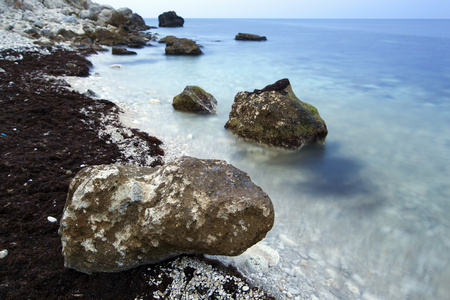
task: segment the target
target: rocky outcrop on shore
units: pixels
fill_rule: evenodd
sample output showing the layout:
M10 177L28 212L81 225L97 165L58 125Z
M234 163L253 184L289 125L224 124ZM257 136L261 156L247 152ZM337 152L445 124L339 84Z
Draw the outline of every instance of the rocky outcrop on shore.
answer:
M204 53L201 50L199 45L195 41L185 38L178 38L171 35L159 40L159 43L166 43L165 52L166 55L200 55Z
M34 0L16 1L8 0L0 4L0 12L5 16L0 21L0 28L25 35L35 40L36 45L52 45L59 42L69 42L78 48L98 48L98 45L129 45L130 47L138 45L145 45L151 38L150 34L140 32L149 28L141 17L127 8L115 9L110 6L97 4L87 0L52 0L40 1Z
M159 27L183 27L184 23L184 19L176 14L177 13L173 11L169 11L159 15L158 19L159 23Z
M310 104L300 101L293 92L290 83L288 79L282 79L271 85L266 86L263 90L254 90L254 92L240 92L236 95L228 121L225 126L230 131L246 140L257 143L270 146L292 150L296 150L307 144L322 143L324 142L328 132L325 122L320 116L318 110Z
M85 168L77 174L71 183L60 229L65 266L85 273L102 272L116 272L145 264L158 262L183 253L202 253L216 255L238 255L262 239L273 226L274 212L271 200L263 190L254 184L248 175L224 161L214 160L203 160L190 157L182 157L163 166L154 168L143 168L134 166L104 165Z
M174 97L172 105L173 105L174 109L181 111L188 112L203 114L215 114L217 111L217 101L214 96L208 93L201 88L197 86L186 86L182 93Z
M243 33L239 33L235 36L235 40L252 41L265 41L268 39L264 36L257 35L255 34Z

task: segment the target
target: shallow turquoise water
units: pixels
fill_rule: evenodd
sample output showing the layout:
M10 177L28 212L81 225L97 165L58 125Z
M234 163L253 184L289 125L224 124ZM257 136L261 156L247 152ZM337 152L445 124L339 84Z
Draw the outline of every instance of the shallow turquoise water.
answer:
M224 159L246 172L269 194L275 205L277 223L265 241L280 253L282 266L292 267L306 261L316 269L316 286L330 291L338 299L445 299L449 296L450 268L450 129L450 20L285 20L187 19L184 28L160 28L152 30L162 37L169 34L193 39L203 46L204 55L197 57L170 57L164 55L164 45L155 43L151 47L137 50L137 57L118 57L105 53L90 57L95 66L88 86L102 97L114 100L139 112L133 124L167 141L183 145L182 153L198 157ZM223 129L237 91L260 89L282 78L289 78L295 93L300 99L317 107L330 131L324 146L311 146L294 153L271 150L243 142ZM172 99L188 85L198 85L215 96L219 103L218 114L214 116L198 116L172 111ZM238 42L233 38L240 31L268 36L267 42ZM123 65L121 69L109 68L113 64ZM157 25L156 20L148 19L147 24ZM284 279L295 285L295 277ZM325 284L331 277L334 286ZM270 272L282 272L280 266Z

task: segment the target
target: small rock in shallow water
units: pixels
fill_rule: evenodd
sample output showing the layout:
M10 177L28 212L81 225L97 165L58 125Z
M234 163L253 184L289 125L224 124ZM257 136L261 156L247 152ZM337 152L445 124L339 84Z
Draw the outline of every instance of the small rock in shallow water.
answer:
M1 259L5 258L8 254L8 250L7 249L3 249L5 250L0 251L0 259Z
M154 104L159 104L162 102L158 99L151 99L150 98L149 103Z
M115 69L122 69L125 67L123 65L119 64L114 64L110 66L110 68Z
M112 50L112 54L115 55L135 55L138 54L134 51L131 51L125 48L121 47L113 47Z

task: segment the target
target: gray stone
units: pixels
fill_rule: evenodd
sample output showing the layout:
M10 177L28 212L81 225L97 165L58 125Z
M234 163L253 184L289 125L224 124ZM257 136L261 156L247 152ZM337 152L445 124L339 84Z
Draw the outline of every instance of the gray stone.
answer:
M195 41L189 39L183 38L178 38L174 36L168 36L163 39L159 41L162 43L166 42L165 55L200 55L204 53L201 50L199 45L197 45Z
M82 19L88 19L93 21L97 21L98 13L96 13L96 11L92 9L88 9L84 10L81 10L79 14L79 18Z
M28 34L30 37L35 38L39 38L40 36L40 31L36 28L32 27L34 28L31 28L24 30L24 33Z
M223 161L215 160L202 160L190 157L182 157L161 167L151 168L143 168L135 166L107 165L89 167L80 171L71 182L59 232L61 236L65 266L85 273L100 272L114 272L129 269L143 264L154 263L185 253L202 253L214 255L238 255L263 238L273 225L274 219L274 211L270 198L257 186L253 183L248 175Z
M61 18L61 22L63 23L72 24L78 24L78 20L75 16L71 15L69 16L64 16Z
M297 150L306 144L323 143L328 133L326 125L316 108L310 104L300 101L293 92L290 83L288 79L282 79L273 84L268 86L261 90L256 90L253 92L240 92L236 95L228 121L225 126L230 131L246 140L264 145L293 150Z
M22 20L27 21L34 22L36 17L35 16L33 12L31 11L24 11L24 13L22 15Z
M210 94L205 91L201 88L197 86L187 86L182 93L174 97L173 102L173 107L177 110L186 112L190 112L204 114L215 114L217 109L217 100Z
M241 33L237 33L239 34L235 36L235 40L253 41L264 41L268 39L264 36L260 36L255 34Z
M34 22L33 25L34 26L38 28L42 28L46 25L45 24L42 20L38 20Z
M113 9L104 9L98 14L97 21L98 25L103 26L110 24L114 11Z
M96 93L90 89L89 89L84 93L82 93L86 96L92 98L97 98L99 97L97 93Z
M55 35L53 34L51 30L47 29L43 29L42 31L41 29L41 36L48 38L54 38Z
M184 24L184 19L176 14L177 13L173 11L169 11L159 15L158 19L159 23L159 27L182 27Z

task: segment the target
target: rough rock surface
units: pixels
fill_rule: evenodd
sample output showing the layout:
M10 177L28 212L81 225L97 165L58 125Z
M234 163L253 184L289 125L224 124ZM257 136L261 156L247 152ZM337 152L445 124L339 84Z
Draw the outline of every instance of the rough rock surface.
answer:
M217 101L214 96L208 93L201 88L197 86L187 86L182 93L174 97L172 106L177 110L186 112L190 112L204 114L215 114L217 109Z
M328 133L326 125L316 108L310 104L300 101L293 92L290 83L288 79L282 79L273 84L268 86L261 90L256 90L253 92L239 92L236 96L227 122L225 127L237 135L247 140L265 145L294 150L299 149L306 144L323 143Z
M254 41L264 41L268 39L264 36L260 36L255 34L243 33L239 33L235 36L235 40L239 40Z
M199 55L204 53L201 50L199 45L197 45L195 41L189 39L183 38L178 38L174 36L167 36L159 41L161 43L166 43L165 52L166 55Z
M182 27L184 24L184 19L176 14L177 13L173 11L169 11L159 15L158 19L159 23L159 27Z
M146 44L151 38L151 34L139 32L150 28L139 15L126 8L116 10L109 6L97 4L87 0L49 0L41 1L35 0L17 1L9 0L0 4L0 13L4 16L0 20L0 29L6 29L35 39L35 43L41 45L51 45L62 42L67 42L82 49L89 48L99 49L98 45L136 45L136 40L141 44Z
M76 175L70 186L67 201L61 221L60 231L66 267L87 273L98 272L114 272L129 269L140 265L157 262L184 253L203 253L217 255L238 255L263 238L273 225L274 219L274 211L270 198L257 186L253 184L248 175L223 161L213 160L202 160L190 157L183 157L161 167L151 168L143 168L134 166L104 165L85 168Z

